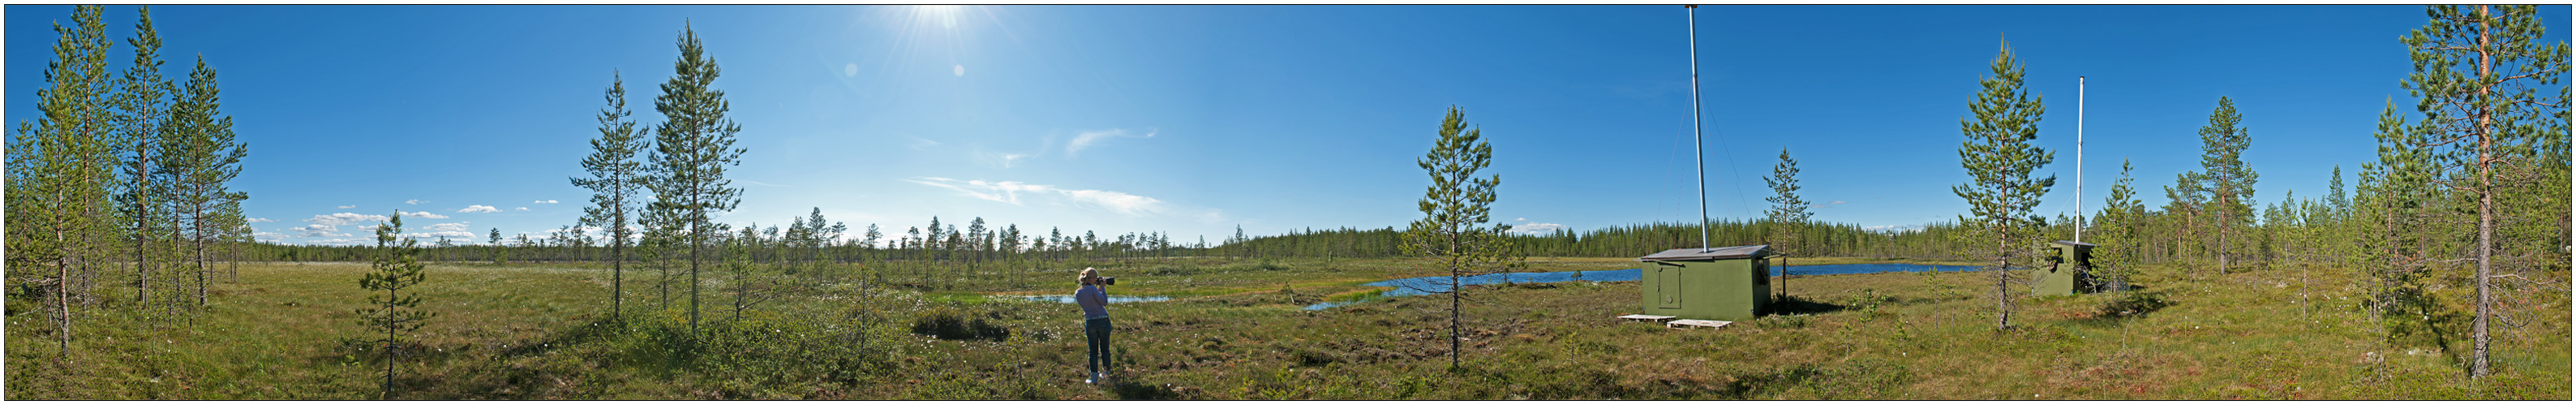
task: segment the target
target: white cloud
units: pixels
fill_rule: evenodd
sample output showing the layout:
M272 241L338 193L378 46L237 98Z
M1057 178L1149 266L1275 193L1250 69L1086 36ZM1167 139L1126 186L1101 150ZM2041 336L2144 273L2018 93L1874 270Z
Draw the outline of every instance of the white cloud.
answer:
M1925 229L1925 225L1915 224L1913 225L1884 225L1863 227L1862 229L1866 231L1903 232L1910 231L1919 231Z
M272 219L262 218L248 218L245 223L259 223L276 222Z
M486 213L499 212L500 210L496 207L481 205L470 205L469 207L456 211L460 213Z
M1533 222L1513 226L1515 227L1510 231L1511 234L1538 236L1551 234L1559 230L1568 229L1566 225L1551 223L1537 223ZM1522 221L1527 221L1526 218L1516 219Z
M461 231L440 231L438 232L406 233L400 236L432 241L440 237L447 237L453 240L471 240L475 235L469 232Z
M525 211L530 210L526 207L516 207L515 210L521 211Z
M536 200L532 203L541 204L555 204L560 202L555 200Z
M337 227L338 226L317 223L295 228L288 229L297 232L296 237L347 237L352 235L348 233L339 233Z
M463 223L444 223L440 224L435 224L424 227L426 230L439 232L454 231L458 232L467 231L468 227Z
M361 222L380 222L389 220L388 216L381 215L359 214L353 213L335 213L337 214L319 215L300 221L321 225L333 227Z
M1831 205L1840 205L1849 203L1847 201L1843 201L1837 200L1838 201L1833 201L1826 204Z
M410 199L412 200L407 200L405 203L407 204L416 205L423 201L416 199Z
M337 206L337 208L342 209L351 209L356 207L356 205L340 205L342 206Z
M426 219L442 219L451 218L448 216L428 212L401 212L403 216Z
M1023 194L1059 197L1076 205L1087 206L1131 216L1174 216L1195 217L1203 221L1219 221L1224 218L1220 212L1211 209L1184 207L1149 197L1108 190L1066 189L1048 185L1035 185L1012 181L990 182L979 180L963 181L936 176L901 180L953 190L975 198L1018 205Z
M285 234L272 232L255 232L253 235L255 239L272 242L277 242L289 236Z
M371 239L347 238L336 238L332 239L307 240L304 244L311 245L356 245L373 242Z
M1150 131L1143 135L1131 135L1122 129L1113 129L1102 131L1090 131L1082 132L1066 145L1066 157L1074 157L1082 150L1102 140L1115 137L1138 138L1151 138L1159 131Z

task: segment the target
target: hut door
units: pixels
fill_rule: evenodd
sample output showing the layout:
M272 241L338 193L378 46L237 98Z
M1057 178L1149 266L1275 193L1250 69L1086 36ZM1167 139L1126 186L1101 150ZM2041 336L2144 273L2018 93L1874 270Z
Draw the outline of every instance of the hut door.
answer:
M1656 263L1655 273L1659 308L1681 308L1682 288L1681 279L1682 267L1664 263Z

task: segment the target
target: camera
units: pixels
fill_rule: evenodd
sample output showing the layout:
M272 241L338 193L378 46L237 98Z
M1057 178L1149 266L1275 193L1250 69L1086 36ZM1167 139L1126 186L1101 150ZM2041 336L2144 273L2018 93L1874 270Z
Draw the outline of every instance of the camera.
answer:
M1116 277L1100 277L1100 284L1105 285L1116 285L1117 281Z

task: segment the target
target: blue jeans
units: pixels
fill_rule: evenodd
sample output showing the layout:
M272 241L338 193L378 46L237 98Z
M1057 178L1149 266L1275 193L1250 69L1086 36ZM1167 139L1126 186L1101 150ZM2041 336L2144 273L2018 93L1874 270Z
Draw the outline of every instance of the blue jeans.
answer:
M1112 329L1109 318L1086 319L1083 329L1087 339L1087 365L1092 373L1098 373L1110 367L1109 336Z

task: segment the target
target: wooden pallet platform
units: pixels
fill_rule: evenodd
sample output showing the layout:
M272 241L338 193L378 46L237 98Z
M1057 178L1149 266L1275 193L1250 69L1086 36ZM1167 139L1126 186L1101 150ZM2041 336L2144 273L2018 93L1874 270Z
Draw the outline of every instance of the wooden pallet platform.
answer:
M1657 322L1668 321L1677 317L1673 316L1653 315L1637 314L1620 315L1618 319L1633 321L1655 321Z
M1715 329L1724 327L1734 322L1727 321L1705 320L1688 319L1671 320L1665 324L1668 328L1681 329L1702 328L1702 327Z

